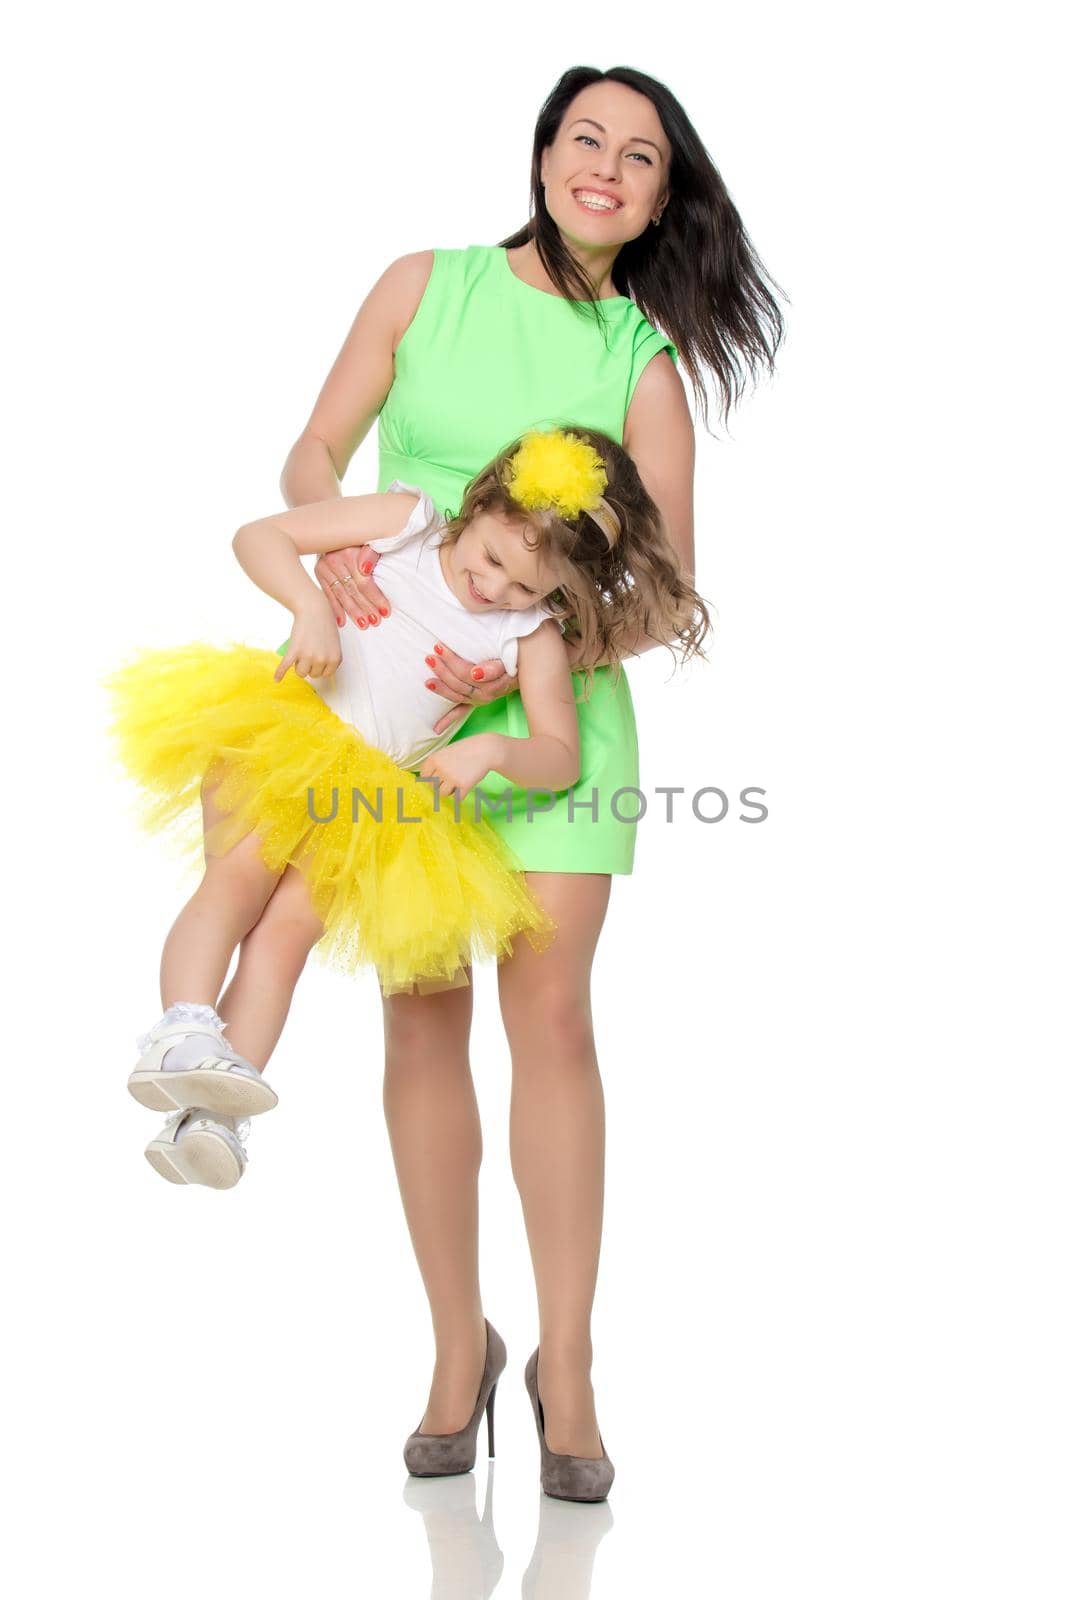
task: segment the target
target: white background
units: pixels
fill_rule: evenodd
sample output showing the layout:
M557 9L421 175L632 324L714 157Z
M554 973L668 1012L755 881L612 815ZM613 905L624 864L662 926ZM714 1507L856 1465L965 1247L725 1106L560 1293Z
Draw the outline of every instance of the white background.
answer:
M3 1157L8 1558L19 1594L290 1594L482 1597L503 1560L498 1596L965 1596L1062 1596L1064 1456L1062 953L1059 488L1052 469L1063 354L1052 50L1035 5L725 6L358 6L51 6L20 22L5 49L7 716ZM670 84L700 131L768 268L791 296L779 375L698 449L698 585L719 611L713 660L673 677L664 651L631 666L645 784L766 788L767 823L642 822L634 877L616 880L594 979L598 1048L608 1105L608 1210L594 1327L597 1415L619 1476L605 1507L543 1500L522 1367L538 1336L531 1271L507 1153L508 1062L490 970L479 970L473 1058L483 1120L482 1254L485 1309L508 1343L488 1518L484 1431L474 1475L408 1489L400 1448L426 1402L433 1342L382 1122L378 990L309 968L270 1073L283 1103L253 1130L246 1178L229 1194L163 1185L140 1155L157 1122L125 1093L135 1037L158 1016L158 947L189 885L158 841L136 835L103 734L99 677L131 646L193 638L281 641L288 618L244 579L228 547L237 524L281 505L277 476L364 293L390 259L411 249L497 242L526 218L530 136L539 105L564 68L631 63ZM373 434L351 464L346 493L375 486Z

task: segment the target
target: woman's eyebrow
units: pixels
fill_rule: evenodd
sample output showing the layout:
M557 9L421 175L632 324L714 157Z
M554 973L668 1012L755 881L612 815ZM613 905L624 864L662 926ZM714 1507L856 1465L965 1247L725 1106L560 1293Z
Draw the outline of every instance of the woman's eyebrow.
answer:
M636 136L631 136L625 143L640 143L650 145L662 158L663 153L654 141ZM575 120L570 126L574 126L579 122L586 122L595 127L602 133L606 133L606 129L594 119L583 117Z

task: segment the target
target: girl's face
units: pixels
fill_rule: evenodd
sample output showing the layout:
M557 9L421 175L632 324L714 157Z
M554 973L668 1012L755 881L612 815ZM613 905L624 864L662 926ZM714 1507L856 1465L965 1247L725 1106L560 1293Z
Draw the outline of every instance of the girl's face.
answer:
M466 609L473 611L494 609L523 610L533 606L558 587L559 579L555 564L546 559L546 550L530 550L522 539L523 524L491 512L482 512L474 516L457 539L441 546L442 569L449 586Z
M586 87L576 95L565 112L555 140L542 154L540 178L544 185L547 209L564 237L570 244L590 248L618 247L642 234L654 216L658 217L668 197L667 179L670 148L656 109L648 97L610 79Z

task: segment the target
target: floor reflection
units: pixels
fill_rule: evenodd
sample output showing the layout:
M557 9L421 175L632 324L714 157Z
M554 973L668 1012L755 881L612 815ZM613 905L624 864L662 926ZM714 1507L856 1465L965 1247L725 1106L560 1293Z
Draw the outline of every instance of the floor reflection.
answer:
M436 1478L407 1477L403 1493L405 1504L422 1515L432 1566L431 1600L487 1600L501 1580L505 1558L496 1537L492 1513L495 1461L488 1462L484 1507L480 1517L477 1508L477 1482L474 1472ZM558 1500L541 1493L538 1532L521 1584L521 1600L590 1600L596 1549L614 1522L608 1501L587 1504Z
M588 1600L592 1590L594 1562L598 1545L613 1523L609 1502L578 1503L555 1499L542 1493L537 1537L522 1583L521 1600Z

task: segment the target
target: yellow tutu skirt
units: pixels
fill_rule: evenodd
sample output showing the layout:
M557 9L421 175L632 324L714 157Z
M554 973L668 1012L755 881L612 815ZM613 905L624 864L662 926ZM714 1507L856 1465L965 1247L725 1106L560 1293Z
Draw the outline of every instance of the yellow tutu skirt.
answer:
M252 831L267 869L279 873L293 863L306 879L312 905L325 928L315 952L325 964L349 972L373 965L385 994L406 991L423 979L445 986L471 961L510 955L514 936L524 933L538 951L548 946L557 926L529 893L520 864L488 823L474 820L472 792L455 812L455 797L443 797L434 808L434 785L401 768L335 714L309 683L291 671L276 683L277 654L243 645L215 646L197 642L170 649L144 649L104 680L114 714L109 729L125 767L139 786L138 819L150 831L164 831L190 852L221 855ZM204 833L200 787L206 782L224 816Z

